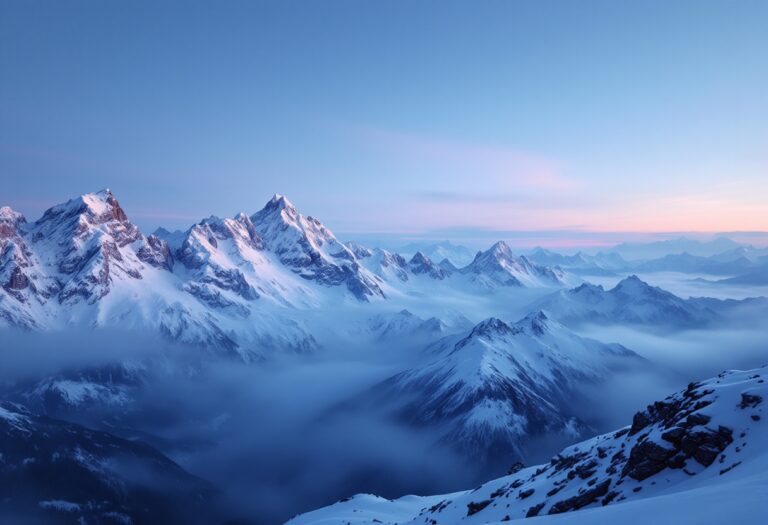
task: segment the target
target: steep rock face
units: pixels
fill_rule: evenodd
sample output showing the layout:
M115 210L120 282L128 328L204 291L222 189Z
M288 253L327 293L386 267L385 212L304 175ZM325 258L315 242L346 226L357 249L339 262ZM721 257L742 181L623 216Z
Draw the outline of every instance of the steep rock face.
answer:
M450 339L432 350L431 360L424 365L396 375L381 385L388 398L406 400L400 412L407 420L420 425L432 425L448 428L445 440L470 457L491 460L502 456L519 459L526 457L525 443L532 437L546 435L571 440L584 436L589 429L574 416L574 394L580 386L597 383L608 377L612 366L619 364L643 364L642 358L619 345L608 345L580 337L547 317L543 312L537 312L512 325L493 317L483 321L457 339Z
M146 243L140 247L137 253L139 260L156 268L172 271L173 257L167 242L154 235L150 235L146 240Z
M531 286L535 287L548 286L562 286L565 281L565 275L560 269L537 265L525 256L516 256L503 240L493 245L489 250L478 253L472 263L459 271L490 287L503 286Z
M14 299L18 303L15 314L11 311L6 311L7 320L14 324L14 320L23 326L31 327L35 325L35 320L31 318L23 319L25 310L21 307L40 293L46 293L46 290L38 290L39 286L44 286L43 281L35 266L34 254L30 251L23 237L22 229L26 223L26 219L20 214L7 207L2 207L0 211L0 284L4 292L0 297L0 302L12 303ZM52 286L53 282L47 285Z
M337 524L361 525L376 520L398 525L424 523L444 525L495 523L548 514L557 514L671 495L676 501L689 491L696 491L704 487L718 488L719 484L743 481L739 472L746 471L750 477L765 470L768 429L765 420L765 399L768 394L765 378L768 372L764 367L756 370L725 372L707 381L695 383L636 414L631 426L568 447L552 458L549 463L526 468L514 467L509 475L489 482L473 490L438 496L422 497L408 496L394 501L369 495L359 495L322 509L299 516L288 522L290 525ZM586 521L606 522L597 510L584 517ZM724 499L718 504L729 505Z
M342 243L316 218L302 216L284 196L275 195L262 210L251 216L252 223L263 239L268 249L279 257L280 261L303 278L327 286L337 286L342 284L360 300L368 300L374 296L384 297L383 292L373 277L357 261L352 251Z
M22 406L0 401L0 492L4 495L0 502L0 521L11 523L22 515L28 523L210 523L217 519L213 505L216 495L211 486L189 474L171 460L145 444L124 440L103 432L93 431L80 426L32 414Z
M441 270L448 276L450 276L458 272L460 270L448 259L444 257L438 264Z
M408 263L401 255L378 248L368 249L356 243L348 243L347 245L361 264L372 273L389 283L407 282L409 279L409 272Z
M263 242L246 215L240 214L234 219L222 219L211 217L202 221L190 229L177 253L176 258L194 275L194 279L185 283L184 289L212 307L223 307L231 305L222 295L220 291L228 291L241 298L248 301L257 299L260 295L245 277L244 269L268 263L266 257L261 253Z
M128 218L111 191L104 190L93 194L87 194L47 210L43 216L28 228L27 237L45 272L58 283L57 298L60 303L72 305L82 301L92 304L107 295L116 282L142 280L146 269L145 260L155 266L168 268L169 264L162 254L168 250L159 240L148 241Z
M425 275L433 279L440 280L446 279L447 275L440 266L436 265L434 262L421 252L417 252L408 263L409 270L415 275Z

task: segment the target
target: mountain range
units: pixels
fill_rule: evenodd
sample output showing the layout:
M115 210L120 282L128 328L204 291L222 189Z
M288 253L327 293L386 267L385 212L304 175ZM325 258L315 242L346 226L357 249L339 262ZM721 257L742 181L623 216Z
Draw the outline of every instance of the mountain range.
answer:
M710 327L724 321L737 322L739 314L749 309L750 321L756 311L768 312L768 299L756 298L741 300L724 300L709 298L693 298L683 299L659 287L652 286L636 276L632 275L620 281L615 287L607 290L601 285L585 283L575 288L554 292L535 301L529 308L534 309L543 309L565 324L575 326L584 324L645 326L655 329L661 328L674 330Z
M0 324L34 330L48 330L82 326L150 329L178 342L223 349L246 359L255 359L277 348L302 352L317 348L317 341L294 312L325 307L331 304L361 305L409 294L408 284L424 280L480 294L499 287L560 287L567 276L557 269L545 268L513 253L503 242L480 254L467 266L459 269L449 263L437 264L420 252L407 261L398 254L341 242L318 219L300 214L285 196L276 195L260 210L250 215L241 213L232 218L208 217L184 231L159 230L147 237L132 223L112 192L107 190L87 194L48 209L39 220L30 223L20 214L5 206L0 211Z

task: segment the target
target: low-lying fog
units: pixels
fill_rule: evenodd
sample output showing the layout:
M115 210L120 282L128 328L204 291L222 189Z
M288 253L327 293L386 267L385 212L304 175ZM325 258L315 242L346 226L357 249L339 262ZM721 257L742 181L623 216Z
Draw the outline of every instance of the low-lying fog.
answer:
M130 401L120 407L91 407L69 416L92 426L104 426L125 437L141 436L193 473L218 485L233 516L247 523L277 524L300 512L306 511L358 492L371 492L394 498L409 493L427 494L467 488L480 481L473 465L434 445L437 436L396 423L381 409L357 410L348 408L347 401L359 398L374 384L411 365L419 351L402 344L331 347L314 356L302 356L249 365L218 358L199 350L160 343L156 337L103 331L84 334L49 335L5 334L1 359L3 398L11 398L39 378L126 361L149 363L143 370L140 385L130 390ZM610 383L585 393L594 400L585 415L601 432L629 424L633 412L694 380L709 377L726 368L750 368L768 361L766 342L768 324L747 330L723 326L715 330L688 331L661 335L620 327L585 327L580 333L607 342L620 342L656 364L653 372L618 374ZM510 466L500 458L500 473Z

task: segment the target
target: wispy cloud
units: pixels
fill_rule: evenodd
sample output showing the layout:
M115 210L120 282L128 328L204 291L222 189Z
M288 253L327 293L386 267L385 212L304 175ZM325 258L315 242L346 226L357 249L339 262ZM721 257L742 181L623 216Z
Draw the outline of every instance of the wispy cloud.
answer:
M357 138L369 146L414 166L427 166L448 179L457 175L462 177L461 184L466 187L467 178L487 190L499 190L506 192L517 189L538 188L553 190L566 190L578 184L564 175L558 162L545 156L512 147L487 145L419 134L365 127L359 127L352 130Z

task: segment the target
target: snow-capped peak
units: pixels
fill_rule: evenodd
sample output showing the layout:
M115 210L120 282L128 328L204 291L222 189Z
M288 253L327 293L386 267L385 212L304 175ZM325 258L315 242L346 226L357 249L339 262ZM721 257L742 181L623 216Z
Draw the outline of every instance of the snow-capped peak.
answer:
M5 239L17 236L18 234L18 227L26 223L25 217L8 206L0 207L0 239Z
M408 263L411 271L416 275L427 275L434 279L441 280L446 277L446 273L427 256L420 251L417 251Z
M565 276L559 268L552 268L538 265L524 256L516 256L506 242L499 241L485 251L479 252L471 264L461 270L462 273L479 276L475 278L489 286L562 286Z
M268 203L266 205L264 209L270 209L285 210L289 213L293 215L297 214L297 210L295 206L288 198L281 194L275 193Z
M9 223L14 225L27 222L25 218L21 213L17 212L8 206L0 207L0 222Z
M37 224L53 221L58 223L70 217L82 217L85 222L92 224L103 224L114 220L120 222L128 222L128 218L112 192L108 188L94 193L83 194L76 198L55 206L47 210Z
M489 251L497 256L512 256L512 251L508 244L505 241L501 240L492 245Z
M513 331L509 325L500 319L491 316L490 318L483 320L474 327L468 337L468 338L479 337L491 337L495 335L500 335L511 334Z
M334 234L318 220L309 216L305 217L283 196L276 194L263 209L250 217L254 227L264 241L266 248L278 255L281 262L306 279L315 281L328 286L335 286L344 283L351 292L361 300L366 300L371 296L384 296L383 292L372 275L358 263L353 252L336 238Z
M659 293L667 293L658 287L654 287L642 280L636 275L630 275L618 283L611 291L614 293L622 293L630 295L650 294Z

